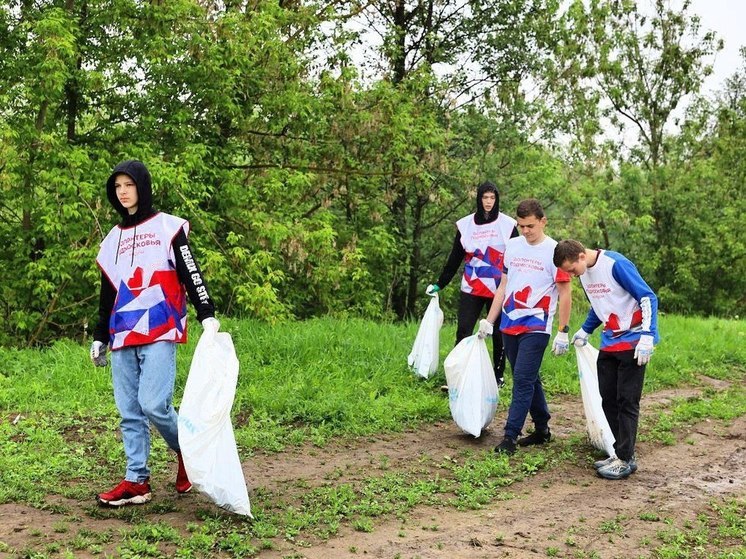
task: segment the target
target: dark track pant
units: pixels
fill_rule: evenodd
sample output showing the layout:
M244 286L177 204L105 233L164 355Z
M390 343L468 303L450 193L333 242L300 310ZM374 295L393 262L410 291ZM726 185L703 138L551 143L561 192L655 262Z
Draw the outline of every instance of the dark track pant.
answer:
M614 447L618 458L628 461L634 456L639 417L640 402L644 379L645 367L637 365L633 350L619 352L608 352L600 351L597 362L599 389L602 400L602 406L611 430L616 440Z
M480 297L462 292L460 294L460 298L458 310L456 340L456 345L463 339L474 334L475 327L482 314L486 315L494 299L490 298ZM495 325L494 333L492 337L493 345L493 363L496 379L503 378L505 367L505 355L503 349L502 337L499 332L498 325Z

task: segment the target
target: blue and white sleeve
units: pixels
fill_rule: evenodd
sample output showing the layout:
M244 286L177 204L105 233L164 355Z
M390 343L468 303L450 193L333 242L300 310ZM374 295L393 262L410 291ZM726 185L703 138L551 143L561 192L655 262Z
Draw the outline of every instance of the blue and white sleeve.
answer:
M587 334L592 334L597 327L603 323L598 317L591 306L585 321L582 326L582 328Z
M657 317L658 301L654 292L644 280L637 269L632 262L625 258L616 260L612 268L612 274L614 278L625 290L631 294L641 307L642 313L642 331L652 333L657 339Z

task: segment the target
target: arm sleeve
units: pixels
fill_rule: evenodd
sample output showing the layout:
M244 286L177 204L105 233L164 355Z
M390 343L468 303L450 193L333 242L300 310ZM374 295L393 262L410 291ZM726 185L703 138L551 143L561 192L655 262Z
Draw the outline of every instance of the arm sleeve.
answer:
M101 274L101 284L99 300L98 320L93 332L93 340L108 344L110 340L109 329L109 323L116 296L116 291L103 272Z
M195 308L198 321L202 322L205 318L214 317L215 313L215 308L199 266L192 253L185 233L182 228L175 237L172 243L177 273L180 281L185 287L190 301ZM185 257L191 259L188 266Z
M582 326L582 328L586 333L591 334L602 322L598 317L591 306L585 321Z
M465 255L465 251L461 242L461 235L459 231L457 231L452 247L451 252L440 276L437 282L438 287L441 289L448 285L464 260Z
M641 307L642 313L642 327L643 331L653 333L657 332L657 313L658 303L656 295L640 275L639 272L632 262L626 259L616 260L612 268L612 275L617 282L627 291L631 294Z

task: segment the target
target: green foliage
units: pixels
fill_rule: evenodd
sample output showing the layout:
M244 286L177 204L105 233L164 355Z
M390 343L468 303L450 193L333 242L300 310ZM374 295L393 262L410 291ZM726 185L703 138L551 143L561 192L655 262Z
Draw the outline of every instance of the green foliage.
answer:
M699 514L693 524L682 527L672 527L661 531L658 537L661 542L654 550L653 555L656 559L677 559L694 558L733 559L743 557L746 552L746 502L742 499L733 499L725 501L713 501L704 514Z
M233 2L98 0L67 2L9 2L0 7L0 243L4 280L0 286L0 346L46 345L59 338L87 339L95 319L99 274L94 263L98 243L117 220L104 196L104 182L114 164L125 158L142 158L153 174L155 207L191 220L191 240L221 315L254 318L270 323L325 316L390 320L417 317L423 308L422 290L438 276L453 240L453 221L474 210L474 185L488 178L499 184L503 211L512 214L518 200L531 195L544 201L554 238L569 236L630 255L659 295L663 311L743 316L746 246L737 233L745 197L743 89L736 75L725 98L691 114L679 135L662 132L685 95L696 91L719 44L710 32L699 33L697 17L656 4L656 14L646 19L634 2L561 3L555 0L473 0L466 9L450 0L432 2L437 18L409 5L398 11L384 3L253 2ZM632 118L642 140L632 154L601 137L607 99L618 118ZM458 293L457 280L443 293L445 312L454 313ZM369 46L361 27L384 38L382 45ZM691 45L681 39L696 31Z
M743 139L738 122L743 116L729 107L741 104L742 92L733 81L729 105L698 100L699 110L692 113L679 134L668 132L687 95L695 93L711 70L711 59L723 46L713 32L701 29L699 17L689 12L689 2L676 9L664 2L656 2L644 9L640 3L597 0L589 3L575 2L559 20L555 56L547 71L548 86L559 89L558 96L567 115L566 126L572 137L571 154L581 163L572 170L576 185L560 203L563 214L572 219L567 232L587 244L619 251L631 258L660 297L663 311L742 317L745 308L743 279L746 263L744 243L735 232L744 206L743 168L729 155L730 171L721 166L720 148L728 152ZM616 137L604 138L598 125L604 116L619 129ZM725 126L707 126L713 114L719 114ZM727 129L727 141L720 140Z

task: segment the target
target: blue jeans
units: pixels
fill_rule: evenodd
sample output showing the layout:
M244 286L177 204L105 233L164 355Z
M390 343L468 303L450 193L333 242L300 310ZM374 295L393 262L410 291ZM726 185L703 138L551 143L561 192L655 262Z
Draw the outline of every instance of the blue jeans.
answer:
M550 417L539 373L543 355L549 341L549 335L541 333L528 333L515 336L503 334L503 344L507 358L511 365L513 378L512 399L505 427L505 435L515 441L520 435L529 412L537 430L542 431L547 430Z
M156 427L170 448L179 452L177 417L172 401L176 372L176 343L163 341L141 346L127 347L111 352L114 398L121 417L120 425L127 462L125 479L131 482L141 482L149 478L150 472L147 464L150 450L150 422Z

